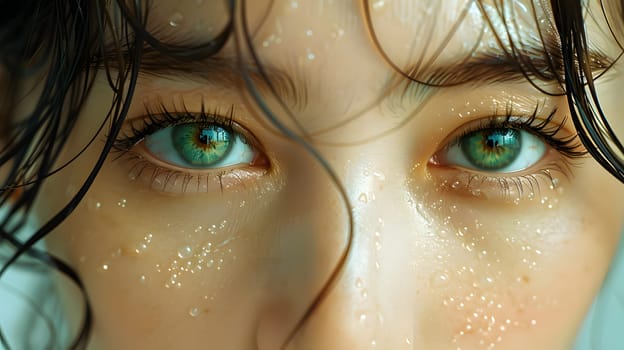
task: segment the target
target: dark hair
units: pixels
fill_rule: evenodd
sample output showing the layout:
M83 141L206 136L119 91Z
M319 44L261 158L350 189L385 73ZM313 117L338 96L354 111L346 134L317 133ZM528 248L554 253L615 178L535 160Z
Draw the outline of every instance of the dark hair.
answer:
M214 39L199 45L177 45L159 39L156 32L147 32L146 25L150 10L149 1L101 0L47 1L23 0L3 2L0 8L0 117L4 122L0 128L4 141L0 151L0 168L7 170L0 191L0 206L8 210L0 225L0 242L12 247L11 254L0 267L0 278L24 253L58 270L67 276L82 290L86 305L83 325L70 348L85 348L91 325L91 313L87 297L79 276L62 261L33 246L71 214L86 194L103 164L127 115L141 67L142 58L148 55L164 55L180 63L201 60L216 55L232 36L236 36L239 54L248 53L255 62L254 69L241 63L239 67L243 81L268 120L284 134L305 147L327 171L340 191L346 207L350 207L345 191L326 162L297 130L290 130L282 124L264 102L250 74L250 70L266 78L262 63L255 53L243 13L246 1L226 0L230 13L228 24ZM600 106L594 84L596 69L606 71L620 56L606 62L595 62L590 58L583 12L585 4L577 0L551 0L550 4L558 38L550 42L542 37L542 45L556 49L543 51L557 53L544 58L545 67L523 58L524 44L510 39L506 45L498 38L504 53L530 81L554 79L559 82L568 100L572 119L581 141L593 158L618 179L624 182L624 148L611 128ZM18 239L17 232L22 228L45 179L53 175L82 153L83 148L68 163L58 166L59 155L79 116L98 70L104 70L114 95L100 129L109 128L105 144L88 177L72 198L25 240ZM372 43L387 62L404 78L434 86L462 84L442 75L419 77L416 70L405 70L399 67L385 54L374 29L367 0L361 2ZM307 320L338 278L350 250L353 233L349 224L348 242L332 274L293 329L285 345ZM41 88L36 103L25 117L17 119L15 114L25 82L34 79ZM621 21L624 3L617 3L617 18ZM609 25L614 42L622 49L615 30ZM267 77L265 82L279 101L279 95ZM0 344L9 349L8 343L0 329ZM241 21L240 31L235 29L235 21ZM604 17L609 12L601 1ZM503 8L506 2L500 1L496 5ZM476 4L482 7L482 0L476 0ZM461 64L472 64L468 58ZM505 24L507 32L513 24ZM556 71L564 74L552 77ZM531 1L536 19L535 4Z

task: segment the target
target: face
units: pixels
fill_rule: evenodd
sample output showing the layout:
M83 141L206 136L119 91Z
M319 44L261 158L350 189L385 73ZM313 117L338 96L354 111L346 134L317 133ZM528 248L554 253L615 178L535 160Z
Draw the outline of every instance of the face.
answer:
M556 83L539 79L532 85L502 58L501 49L518 42L541 49L539 32L554 36L546 10L517 1L506 5L516 23L503 22L493 5L462 1L371 1L363 12L359 1L253 1L235 11L235 34L213 62L171 65L155 73L148 68L140 75L127 120L100 174L77 210L46 240L50 249L77 270L85 285L95 315L89 349L165 348L279 349L295 329L288 349L563 349L569 347L608 267L621 228L624 188L591 158L579 156L566 98L544 92L562 92ZM156 1L148 24L167 40L204 41L215 37L226 25L227 8L218 1ZM37 212L44 219L74 195L93 166L107 136L103 131L81 157L49 180ZM101 71L64 153L68 160L97 133L114 95ZM597 84L606 115L617 115L617 93L624 85L621 73L611 70ZM616 46L599 33L605 24L597 20L587 22L594 47L610 55ZM261 65L246 64L250 86L245 85L234 59L252 62L243 35L243 21ZM67 298L67 310L77 326L82 311L73 298ZM314 151L286 137L279 125L287 128ZM448 87L429 86L405 79L401 71L417 80L437 82ZM257 102L259 96L279 124L274 124ZM297 324L314 304L314 310L297 329ZM543 55L529 56L537 66ZM258 75L262 66L269 82Z

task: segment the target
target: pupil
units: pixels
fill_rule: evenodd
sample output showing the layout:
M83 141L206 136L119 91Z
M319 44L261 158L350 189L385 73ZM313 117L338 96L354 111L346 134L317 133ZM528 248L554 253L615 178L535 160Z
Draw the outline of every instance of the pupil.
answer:
M498 145L498 141L494 139L494 138L491 134L486 141L486 146L489 148L496 148Z

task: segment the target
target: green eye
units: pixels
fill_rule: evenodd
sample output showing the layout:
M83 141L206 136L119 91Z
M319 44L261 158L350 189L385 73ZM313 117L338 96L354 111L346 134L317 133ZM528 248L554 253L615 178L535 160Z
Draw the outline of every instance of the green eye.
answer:
M230 132L218 126L214 125L200 126L196 124L184 124L173 127L172 131L173 145L183 159L194 166L208 166L218 162L225 157L230 150L232 145Z
M518 157L521 151L522 143L520 131L513 129L487 129L472 132L461 138L460 143L461 150L469 161L473 164L484 170L498 170L506 167L513 163Z
M546 151L546 143L539 137L530 132L521 129L509 128L484 128L469 133L460 137L457 141L445 148L435 155L436 163L447 165L455 165L470 169L484 172L501 173L510 173L520 171L532 167L543 157Z
M213 123L187 123L164 128L144 138L145 146L152 155L162 161L180 167L198 169L212 169L240 164L251 164L258 151L248 143L244 136L237 132Z

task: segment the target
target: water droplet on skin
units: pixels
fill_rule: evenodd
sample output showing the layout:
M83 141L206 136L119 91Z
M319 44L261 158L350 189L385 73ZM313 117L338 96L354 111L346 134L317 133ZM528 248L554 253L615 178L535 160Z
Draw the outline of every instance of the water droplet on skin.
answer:
M482 193L480 189L471 189L470 192L474 197L481 197L482 195Z
M374 10L378 10L382 9L385 5L385 0L377 0L373 2L372 7Z
M151 242L153 235L150 233L149 233L144 236L143 241L138 243L135 249L135 253L138 254L140 254L148 249L149 245Z
M297 9L299 6L298 2L296 1L290 1L290 7L293 9Z
M306 29L305 35L309 37L313 36L313 31L309 29L307 31Z
M344 29L341 28L337 28L331 32L330 36L334 39L339 39L343 37L345 33Z
M193 254L193 249L189 246L184 246L179 249L177 256L182 259L187 259L191 257Z
M145 283L147 279L145 275L141 275L139 278L139 280L141 283Z
M199 309L196 307L194 307L189 310L189 315L192 317L197 317L200 313Z
M184 19L183 15L179 12L176 12L172 14L173 15L169 18L169 22L168 22L171 27L178 27L183 20Z
M380 181L385 181L385 177L386 178L384 173L376 171L376 172L373 173L373 176L377 178Z
M361 297L364 299L366 299L368 295L367 293L367 289L363 288L361 291Z
M121 256L122 251L121 248L119 248L115 250L111 253L111 257L113 258L116 258L120 256Z
M92 211L96 211L100 210L102 205L101 204L99 201L94 201L96 200L89 199L88 202L88 209Z
M359 318L360 323L364 323L366 321L367 317L368 316L364 313L362 313L361 315L360 313L358 320Z
M374 240L375 247L377 251L380 251L382 248L382 244L381 233L377 231L374 234L375 239Z
M359 201L363 203L367 203L368 202L368 198L366 194L365 193L361 193L358 198Z
M363 284L362 280L359 278L358 277L355 281L355 285L357 289L362 288Z
M117 206L122 207L120 208L125 208L127 205L127 199L123 198L121 199L117 202Z
M101 265L101 270L105 272L109 270L110 267L108 263L105 263Z

